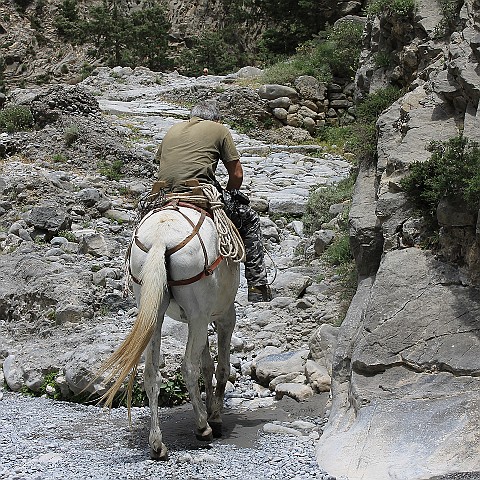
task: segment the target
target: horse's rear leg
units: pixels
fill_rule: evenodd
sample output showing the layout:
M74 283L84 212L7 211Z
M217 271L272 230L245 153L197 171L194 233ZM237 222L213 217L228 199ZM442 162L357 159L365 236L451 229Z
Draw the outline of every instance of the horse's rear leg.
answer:
M159 316L157 320L156 330L146 350L144 383L147 396L148 396L151 413L151 424L149 438L150 452L152 460L167 460L168 456L167 449L162 440L162 434L159 423L158 412L158 399L160 391L160 385L162 380L160 372L160 367L162 359L160 350L161 346L161 331L163 320L163 313Z
M223 410L224 398L225 390L227 381L230 374L230 349L231 339L235 325L236 317L236 313L233 303L226 315L220 320L216 322L218 337L218 362L215 374L217 382L211 404L211 409L209 412L208 422L212 428L214 436L220 437L222 433L222 421L221 414Z
M206 406L207 414L210 415L212 410L213 394L214 391L212 382L215 369L214 368L214 362L211 356L210 351L210 347L209 342L207 337L207 342L203 350L202 355L202 359L201 364L202 372L205 388L206 400L205 402Z
M200 361L206 345L207 345L207 330L208 324L201 319L193 319L189 318L189 327L188 338L184 360L182 365L185 382L189 393L194 412L195 422L195 433L198 440L211 441L213 437L212 430L207 422L207 414L206 409L202 401L199 387Z

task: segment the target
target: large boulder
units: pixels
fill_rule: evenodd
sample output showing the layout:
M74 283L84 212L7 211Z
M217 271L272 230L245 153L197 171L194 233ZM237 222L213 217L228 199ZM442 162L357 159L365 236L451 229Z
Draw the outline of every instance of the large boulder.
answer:
M345 475L351 480L367 478L374 480L396 479L413 480L451 472L480 470L479 444L480 392L480 326L478 322L480 299L480 292L463 285L456 269L435 259L431 254L416 248L387 252L371 288L368 284L361 287L342 326L334 359L333 407L329 423L318 445L317 456L320 465L336 476Z

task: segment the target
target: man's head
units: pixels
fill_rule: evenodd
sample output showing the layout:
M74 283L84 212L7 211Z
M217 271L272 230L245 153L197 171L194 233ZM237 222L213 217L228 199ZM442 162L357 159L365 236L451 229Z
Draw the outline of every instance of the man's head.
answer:
M201 118L205 120L218 121L220 120L220 114L214 102L203 101L199 103L192 107L190 114L190 118L195 117Z

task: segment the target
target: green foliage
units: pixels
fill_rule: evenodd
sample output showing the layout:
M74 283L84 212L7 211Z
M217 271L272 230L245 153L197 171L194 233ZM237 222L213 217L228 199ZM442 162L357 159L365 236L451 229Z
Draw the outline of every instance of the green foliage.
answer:
M335 272L338 277L340 290L340 298L341 302L338 319L334 324L336 326L340 326L344 320L352 299L356 292L358 284L358 274L355 262L353 259L336 267Z
M86 25L80 17L78 9L78 0L64 0L58 7L57 14L55 18L54 24L59 34L73 43L82 43L85 38L86 38L84 32Z
M231 127L239 133L247 134L253 130L256 126L256 122L252 119L246 118L240 118L235 122L231 122Z
M110 180L119 180L122 175L122 170L123 162L120 160L115 160L111 162L104 162L100 163L98 169L99 173L105 176Z
M168 32L170 28L165 9L157 3L152 3L139 10L133 11L129 18L130 25L124 34L129 38L126 50L124 53L124 58L130 66L144 65L154 71L162 70L170 64L166 54L168 46Z
M408 16L414 13L416 5L414 0L370 0L366 8L366 13L369 15L386 16L390 16L395 14L402 16Z
M11 133L26 130L32 127L34 122L33 116L31 110L25 106L10 106L0 111L0 132L6 132Z
M223 74L228 73L237 68L241 63L240 58L241 54L236 43L228 41L224 31L213 32L206 30L203 34L192 39L190 48L184 50L177 60L178 65L178 69L182 74L198 76L202 73L204 66L208 68L210 74Z
M70 242L75 242L77 241L75 236L73 232L68 230L63 230L58 232L58 236L63 237L69 241Z
M55 163L66 163L68 159L67 158L64 154L60 153L57 153L52 155L52 161Z
M54 399L58 399L61 398L61 392L60 388L56 382L56 378L58 375L58 371L54 371L45 375L43 382L39 390L38 395L46 395ZM55 391L52 393L47 392L47 387L50 387Z
M14 3L17 8L20 12L25 12L26 8L32 3L32 0L14 0Z
M45 395L49 396L50 398L57 399L61 398L61 392L60 388L56 382L56 379L58 375L58 371L52 371L45 375L41 386L38 391L33 391L26 386L22 386L19 392L25 396L38 397ZM51 392L47 392L48 389ZM46 389L50 386L51 388Z
M471 141L461 135L443 142L432 141L427 148L432 154L429 160L422 162L414 162L410 165L409 174L402 180L401 184L409 198L417 208L421 209L427 216L434 217L436 213L436 208L441 198L461 199L471 206L473 211L477 211L480 204L480 148L478 143Z
M330 264L334 266L344 265L347 264L353 260L352 251L351 253L349 238L347 234L343 234L335 239L331 245L329 245L325 253L325 257Z
M80 135L80 131L78 126L76 125L70 125L70 126L66 128L63 135L65 144L68 147L72 145L78 139Z
M324 5L317 0L254 0L253 2L258 9L258 14L266 20L265 24L274 25L265 31L263 35L262 42L266 49L275 54L293 54L298 45L305 42L310 39L326 26L323 13Z
M353 134L351 126L326 126L318 132L317 137L320 141L326 143L329 149L341 149L345 150Z
M374 54L374 63L377 68L389 68L392 64L392 57L390 53L386 52L378 52Z
M328 222L333 218L329 211L330 206L334 204L340 203L351 198L356 178L356 176L352 174L334 185L330 185L325 187L318 187L311 192L308 199L305 213L302 219L306 232L310 234L321 228L322 224Z
M82 79L84 79L88 77L94 69L94 67L88 63L84 63L82 66L81 71L80 71Z
M55 20L55 25L59 33L73 43L80 43L93 42L95 46L94 55L102 57L110 66L131 66L144 65L153 70L160 70L170 65L166 53L168 46L168 32L170 27L164 7L153 1L144 2L141 8L132 9L132 4L126 0L105 0L100 4L95 5L90 8L87 18L80 18L77 0L63 0ZM84 72L87 77L91 70Z
M450 34L454 29L458 16L460 10L464 2L460 0L437 0L437 4L438 3L442 12L442 19L436 27L434 32L436 37L441 37Z
M271 83L292 83L299 75L310 75L327 84L333 76L349 78L353 76L357 68L361 47L362 25L356 22L344 21L326 29L323 40L319 38L305 42L298 48L295 55L287 60L273 65L266 70L264 81Z
M405 92L397 88L390 86L383 89L380 89L366 97L356 108L356 122L351 125L352 137L349 143L349 150L355 153L358 163L371 163L375 157L376 149L376 139L377 133L376 126L376 122L383 111L394 103Z
M170 378L160 384L159 405L162 406L171 406L180 405L186 402L189 397L187 388L185 382L181 373L177 372Z

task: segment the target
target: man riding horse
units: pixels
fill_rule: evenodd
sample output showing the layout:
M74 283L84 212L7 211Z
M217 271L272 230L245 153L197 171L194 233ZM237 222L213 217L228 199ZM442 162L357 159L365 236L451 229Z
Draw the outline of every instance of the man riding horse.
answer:
M189 189L185 186L189 180L196 179L201 183L214 184L217 188L222 189L214 176L219 160L223 161L228 174L227 191L222 191L225 211L239 231L245 245L246 254L245 265L245 275L248 285L248 300L252 302L270 301L272 297L268 284L263 252L263 245L258 214L250 207L248 198L239 191L243 181L243 170L238 153L229 130L219 122L220 118L219 111L212 102L200 102L191 109L189 120L173 125L166 134L156 154L156 160L160 163L158 178L166 183L168 192L180 192Z

